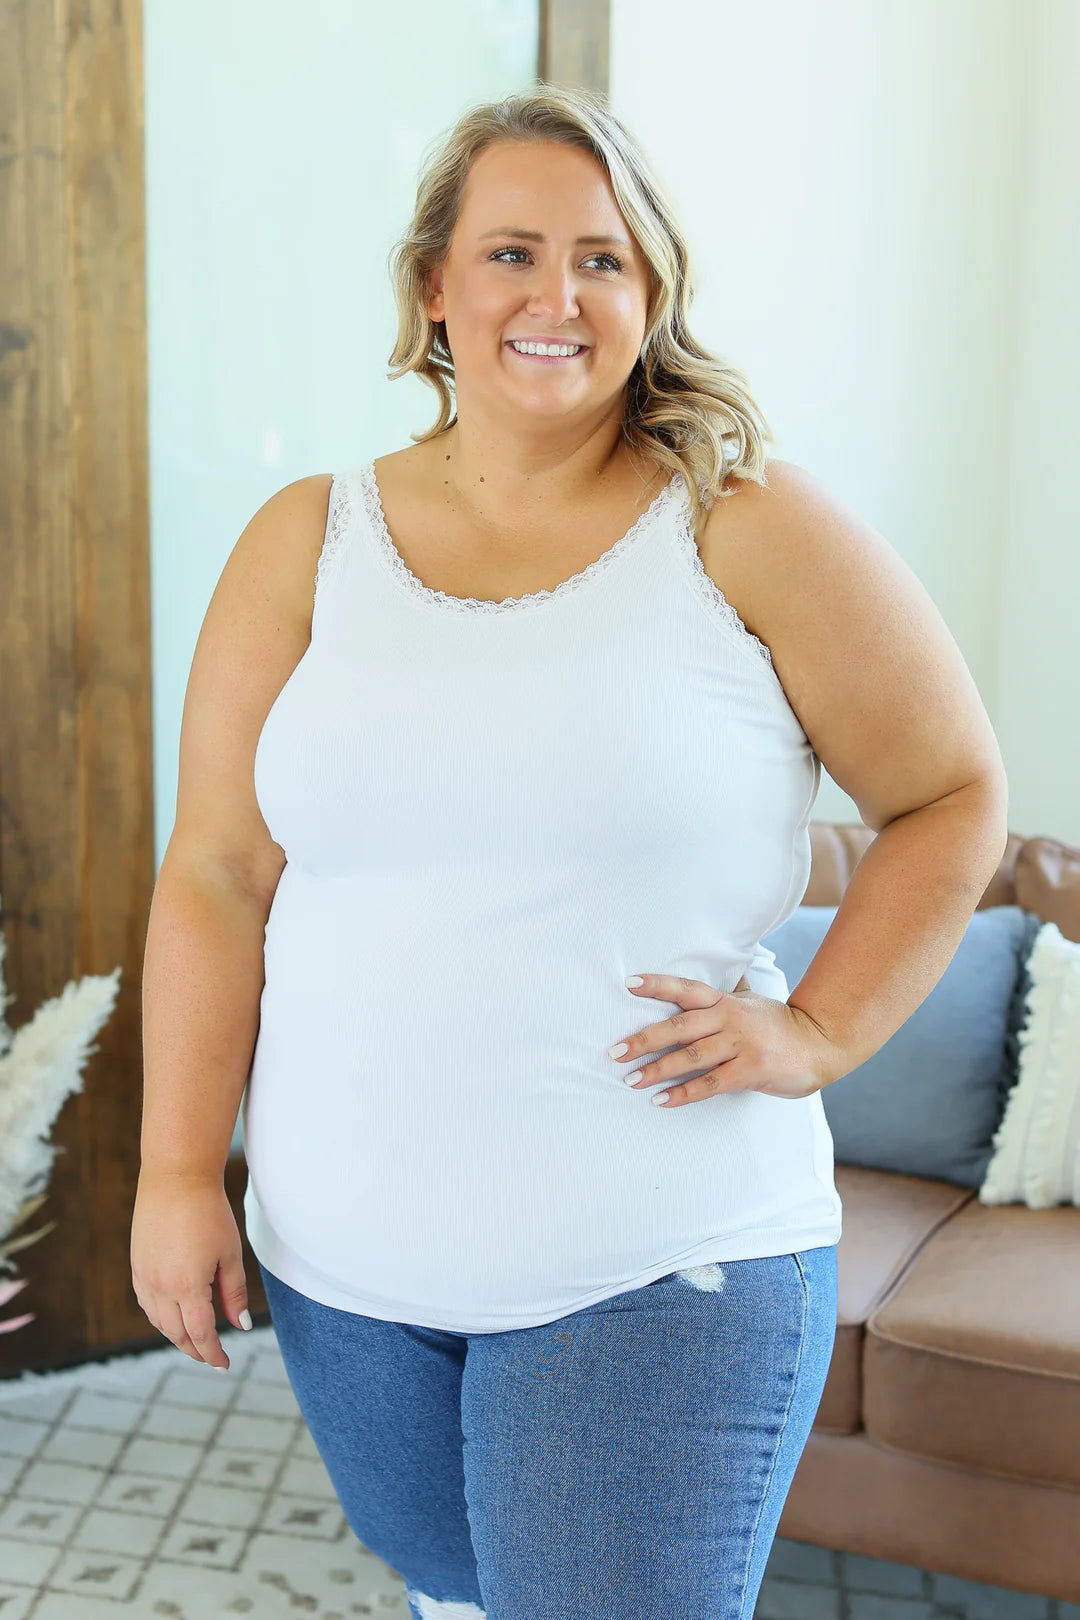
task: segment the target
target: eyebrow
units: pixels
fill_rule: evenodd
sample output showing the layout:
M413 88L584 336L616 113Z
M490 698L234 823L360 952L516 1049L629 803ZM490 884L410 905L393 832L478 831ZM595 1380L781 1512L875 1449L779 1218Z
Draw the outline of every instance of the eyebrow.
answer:
M479 241L498 236L515 236L534 241L541 242L545 240L543 233L515 226L498 227L481 235ZM631 244L626 237L616 235L587 235L576 238L576 244L602 244L619 245L629 248Z

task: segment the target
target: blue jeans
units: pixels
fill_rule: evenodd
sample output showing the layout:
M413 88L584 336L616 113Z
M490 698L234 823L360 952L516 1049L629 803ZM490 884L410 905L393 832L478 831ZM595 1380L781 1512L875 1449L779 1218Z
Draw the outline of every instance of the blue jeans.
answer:
M483 1334L465 1334L376 1319L313 1302L260 1266L275 1332L294 1393L351 1527L362 1544L401 1575L416 1620L750 1620L786 1496L819 1406L836 1336L837 1254L832 1246L675 1272L540 1326Z

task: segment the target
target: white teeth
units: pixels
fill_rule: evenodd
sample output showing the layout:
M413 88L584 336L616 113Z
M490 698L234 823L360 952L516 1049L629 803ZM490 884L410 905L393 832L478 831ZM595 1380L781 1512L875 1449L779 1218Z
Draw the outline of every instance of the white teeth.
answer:
M549 345L533 343L522 343L512 340L511 345L517 352L531 354L555 356L569 356L580 352L581 345Z

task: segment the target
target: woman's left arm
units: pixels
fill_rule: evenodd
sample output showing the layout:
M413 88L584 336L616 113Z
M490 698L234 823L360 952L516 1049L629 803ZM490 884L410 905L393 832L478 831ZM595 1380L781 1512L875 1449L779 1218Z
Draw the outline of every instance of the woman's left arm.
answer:
M864 823L877 832L846 885L834 922L789 998L843 1053L846 1073L877 1051L921 1004L947 968L1007 846L1007 779L997 740L971 674L935 603L909 566L885 540L801 467L769 460L767 490L749 485L727 504L731 517L728 549L755 632L768 645L789 701L826 771L857 804Z

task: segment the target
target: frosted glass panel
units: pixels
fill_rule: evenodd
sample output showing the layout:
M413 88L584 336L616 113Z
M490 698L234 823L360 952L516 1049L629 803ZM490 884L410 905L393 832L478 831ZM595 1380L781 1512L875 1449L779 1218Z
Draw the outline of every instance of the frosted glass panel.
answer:
M410 376L391 384L385 374L397 324L385 258L412 210L420 154L472 102L500 98L536 81L537 0L415 0L398 7L334 0L298 6L290 0L148 1L144 6L151 478L151 546L156 854L159 863L173 826L183 696L199 627L224 562L247 520L273 492L295 479L398 449L435 418L435 394Z

